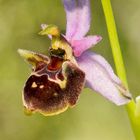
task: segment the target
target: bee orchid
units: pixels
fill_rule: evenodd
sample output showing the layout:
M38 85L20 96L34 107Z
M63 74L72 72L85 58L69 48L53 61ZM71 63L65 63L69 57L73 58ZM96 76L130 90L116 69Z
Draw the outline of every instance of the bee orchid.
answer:
M107 61L103 57L98 54L89 51L89 47L90 48L98 43L103 37L96 35L92 36L86 36L87 33L90 27L90 5L89 0L63 0L63 2L66 13L67 20L66 33L65 35L61 34L61 33L57 26L51 25L42 24L42 31L38 34L43 35L47 35L51 40L51 45L49 49L49 56L44 55L33 52L20 49L18 50L21 56L22 56L31 64L32 68L32 72L25 84L23 92L23 102L24 106L28 111L33 112L39 112L46 116L55 115L65 111L69 107L73 107L76 103L81 92L84 87L85 86L90 88L94 91L102 95L109 100L117 105L121 105L126 104L131 100L131 95L127 89L123 84L119 78L115 75L111 67Z

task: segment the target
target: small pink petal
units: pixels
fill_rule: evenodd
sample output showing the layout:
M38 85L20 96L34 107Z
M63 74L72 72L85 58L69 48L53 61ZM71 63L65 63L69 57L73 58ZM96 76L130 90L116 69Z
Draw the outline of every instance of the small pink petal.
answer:
M124 86L120 80L114 73L111 67L105 59L101 56L97 54L89 52L86 52L82 54L77 60L80 67L86 74L86 83L88 87L99 93L103 96L117 105L121 105L125 104L129 102L131 98L131 94L129 92Z
M78 39L80 39L85 36L88 31L90 27L90 9L89 0L63 0L64 5L66 13L67 21L66 34L67 40Z
M77 58L78 57L85 51L92 47L94 46L92 45L96 45L99 41L100 42L102 38L103 37L99 36L95 35L97 36L89 36L82 38L84 39L78 40L73 40L71 43L72 49L73 47L74 54Z

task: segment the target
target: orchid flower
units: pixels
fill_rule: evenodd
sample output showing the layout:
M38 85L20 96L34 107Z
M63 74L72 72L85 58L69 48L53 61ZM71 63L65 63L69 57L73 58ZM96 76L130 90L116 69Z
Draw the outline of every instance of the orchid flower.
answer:
M100 55L89 51L90 48L98 43L102 38L101 36L95 35L86 36L87 33L90 27L90 18L91 20L90 11L90 5L89 0L63 0L64 7L66 12L67 22L66 33L64 36L60 31L57 26L53 25L42 24L42 31L38 34L43 35L48 35L52 42L49 51L50 56L48 57L44 55L29 51L19 49L19 53L32 65L32 72L25 85L23 93L23 103L25 107L28 111L35 112L39 112L46 116L51 115L55 115L60 113L64 111L69 107L71 107L75 105L82 90L85 86L100 94L109 100L117 105L121 105L126 104L131 100L131 95L128 90L121 81L115 74L109 63Z

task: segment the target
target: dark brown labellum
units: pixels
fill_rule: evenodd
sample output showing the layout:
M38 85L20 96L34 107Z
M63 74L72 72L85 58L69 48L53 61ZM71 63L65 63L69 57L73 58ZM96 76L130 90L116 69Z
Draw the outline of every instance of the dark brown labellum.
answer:
M60 58L56 57L51 57L50 63L46 64L42 62L38 63L38 64L32 74L27 81L25 85L24 90L23 96L24 106L29 110L35 112L39 112L47 116L49 115L53 115L58 114L64 111L70 106L70 107L75 105L78 99L78 97L84 85L85 77L85 76L84 72L80 70L77 66L69 61L64 61Z

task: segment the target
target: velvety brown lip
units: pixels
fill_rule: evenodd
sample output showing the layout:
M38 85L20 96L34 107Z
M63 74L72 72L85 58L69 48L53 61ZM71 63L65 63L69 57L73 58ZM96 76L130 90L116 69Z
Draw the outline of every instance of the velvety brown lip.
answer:
M49 75L46 68L46 74L44 70L43 75L31 75L27 81L25 85L24 92L24 97L25 107L30 110L34 111L38 111L46 115L50 115L57 114L62 111L69 106L71 106L75 105L78 99L78 97L84 85L85 75L82 71L73 64L70 62L64 62L68 64L66 64L66 68L60 68L63 69L56 74L60 75L58 74L62 75L64 74L67 77L66 86L63 90L59 85L59 83L54 82L56 81L51 81L48 77L50 76ZM63 70L63 74L62 73Z

